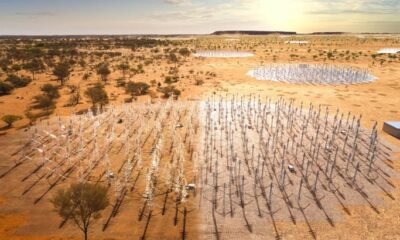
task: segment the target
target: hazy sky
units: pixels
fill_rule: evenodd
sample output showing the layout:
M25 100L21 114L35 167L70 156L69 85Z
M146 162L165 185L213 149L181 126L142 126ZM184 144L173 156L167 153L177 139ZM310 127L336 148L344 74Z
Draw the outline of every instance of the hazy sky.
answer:
M367 32L400 32L400 0L0 0L0 34L142 34L210 33L216 30L281 30L302 32L325 31Z

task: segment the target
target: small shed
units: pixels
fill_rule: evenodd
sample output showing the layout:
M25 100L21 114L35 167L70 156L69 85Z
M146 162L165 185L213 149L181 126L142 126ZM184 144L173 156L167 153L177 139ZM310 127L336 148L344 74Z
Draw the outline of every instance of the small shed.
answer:
M388 122L384 122L383 131L399 139L400 139L400 121L386 121Z

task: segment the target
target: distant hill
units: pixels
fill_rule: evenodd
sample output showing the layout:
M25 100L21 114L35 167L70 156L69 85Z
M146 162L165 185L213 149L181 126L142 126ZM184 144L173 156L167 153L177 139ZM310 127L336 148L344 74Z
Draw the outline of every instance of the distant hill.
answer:
M294 35L298 34L296 32L278 31L251 31L233 30L228 30L226 31L216 31L211 35L229 35L233 34L252 35L266 35L275 34L290 35Z
M311 33L311 35L336 35L347 34L344 32L315 32Z

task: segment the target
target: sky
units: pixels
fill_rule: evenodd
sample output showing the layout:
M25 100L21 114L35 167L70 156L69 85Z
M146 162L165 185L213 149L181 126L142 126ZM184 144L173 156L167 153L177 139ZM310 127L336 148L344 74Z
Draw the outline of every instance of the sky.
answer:
M220 30L266 30L295 31L299 33L305 33L322 31L365 32L400 32L400 0L0 0L0 35L54 35L77 34L205 34Z

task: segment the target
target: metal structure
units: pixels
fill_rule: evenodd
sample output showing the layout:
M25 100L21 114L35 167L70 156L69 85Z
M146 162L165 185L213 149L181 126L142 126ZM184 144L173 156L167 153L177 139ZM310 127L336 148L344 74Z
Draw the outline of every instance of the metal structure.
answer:
M203 101L175 101L171 99L165 102L128 104L64 118L53 118L34 127L30 132L30 139L11 156L16 163L0 175L3 178L25 163L30 172L21 179L24 190L22 194L35 194L35 203L39 202L62 182L89 182L108 184L112 190L111 199L112 207L106 210L106 217L103 221L103 232L124 209L120 209L127 200L139 200L138 221L146 221L141 239L145 239L153 218L173 216L172 224L177 226L179 217L183 215L182 240L187 237L186 223L189 212L198 210L206 227L204 237L210 238L209 234L220 240L226 227L241 228L248 233L281 235L275 221L296 221L324 220L333 225L341 208L346 213L348 204L364 204L379 212L376 206L381 201L384 193L390 197L393 186L390 178L394 173L389 160L391 149L379 140L377 124L370 131L361 127L362 117L336 110L331 114L326 106L305 105L282 99L274 100L254 95L212 95ZM271 221L270 225L265 224L265 218ZM166 214L167 208L175 214ZM316 235L310 225L310 234ZM271 226L271 231L265 230L266 226Z
M248 52L242 51L244 52L238 51L198 51L193 55L197 57L214 58L243 58L250 57L254 56L254 54L250 52Z
M278 82L282 82L300 84L311 84L334 85L341 85L367 83L377 79L366 70L352 67L338 66L324 65L302 64L272 64L257 68L248 72L248 75L260 80L269 80Z

